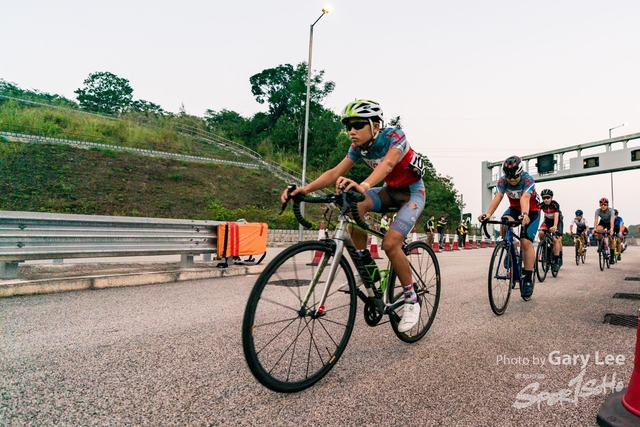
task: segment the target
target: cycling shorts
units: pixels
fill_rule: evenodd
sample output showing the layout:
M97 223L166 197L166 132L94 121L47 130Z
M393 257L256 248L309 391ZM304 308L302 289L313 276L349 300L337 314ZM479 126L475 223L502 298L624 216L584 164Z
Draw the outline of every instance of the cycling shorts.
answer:
M540 229L543 230L550 230L551 227L553 227L553 219L551 219L545 218L545 219L542 225L541 223ZM557 229L555 233L558 236L562 236L563 232L563 222L561 219L558 223Z
M397 188L393 188L386 185L372 188L366 191L366 194L372 198L373 204L372 212L382 213L389 212L389 208L399 208L393 222L389 225L389 229L396 230L406 237L414 228L415 224L423 210L425 205L425 189L423 180L420 180L415 183L407 187Z
M528 213L530 222L527 226L523 227L521 231L520 238L529 240L533 242L535 238L539 223L539 215L540 211L531 211ZM510 207L504 212L503 216L511 216L514 220L518 220L520 215L521 215L521 211L512 207Z

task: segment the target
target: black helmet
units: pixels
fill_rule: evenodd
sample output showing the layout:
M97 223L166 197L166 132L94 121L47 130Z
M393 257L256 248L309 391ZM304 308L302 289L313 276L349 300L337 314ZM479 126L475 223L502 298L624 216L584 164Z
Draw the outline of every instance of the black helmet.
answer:
M583 215L583 211L578 209L577 211L576 209L575 215L577 216L581 216Z
M518 177L523 171L523 167L521 159L517 156L511 156L505 160L502 168L504 173L507 178Z
M553 191L549 189L543 189L541 193L542 196L549 196L553 197Z
M618 210L616 209L614 209L614 213L617 217L618 213Z

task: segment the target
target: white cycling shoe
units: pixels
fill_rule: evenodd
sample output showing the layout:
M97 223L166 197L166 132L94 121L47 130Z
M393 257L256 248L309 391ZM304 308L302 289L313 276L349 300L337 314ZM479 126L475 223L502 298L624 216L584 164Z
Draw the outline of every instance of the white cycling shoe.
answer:
M400 322L398 325L398 331L402 333L406 332L410 330L418 323L421 309L420 304L416 302L412 304L408 303L404 303L403 314Z

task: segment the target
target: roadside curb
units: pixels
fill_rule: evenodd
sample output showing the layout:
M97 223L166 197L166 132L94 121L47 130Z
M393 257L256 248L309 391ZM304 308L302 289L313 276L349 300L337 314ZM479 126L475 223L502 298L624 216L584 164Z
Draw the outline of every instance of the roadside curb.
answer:
M6 297L66 292L82 290L91 290L121 287L149 285L191 280L195 280L228 277L255 274L260 274L266 265L255 265L249 266L233 265L227 268L198 268L160 271L78 276L48 279L26 280L9 280L0 282L0 298Z

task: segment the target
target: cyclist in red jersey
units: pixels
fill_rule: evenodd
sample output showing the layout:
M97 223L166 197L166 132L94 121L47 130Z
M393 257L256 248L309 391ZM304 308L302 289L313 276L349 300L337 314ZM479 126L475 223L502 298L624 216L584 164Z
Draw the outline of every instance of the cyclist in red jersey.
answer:
M358 204L358 210L361 217L368 212L388 212L389 208L397 207L399 211L395 214L382 242L382 248L389 259L404 289L405 302L401 321L398 326L399 332L407 332L419 321L420 307L413 285L413 280L408 259L402 250L402 245L407 235L413 228L425 205L425 189L423 180L424 166L422 159L410 146L403 131L397 128L383 127L383 114L379 104L374 101L362 99L349 103L342 112L342 122L345 126L352 143L345 158L336 166L320 175L316 180L302 187L296 188L291 194L307 194L335 184L336 192L353 189L366 195L366 199ZM359 183L344 176L362 158L373 170L365 180ZM366 249L368 234L353 228L352 233L353 242L357 249ZM284 204L288 199L288 189L280 197ZM380 183L384 184L380 187L373 187Z

